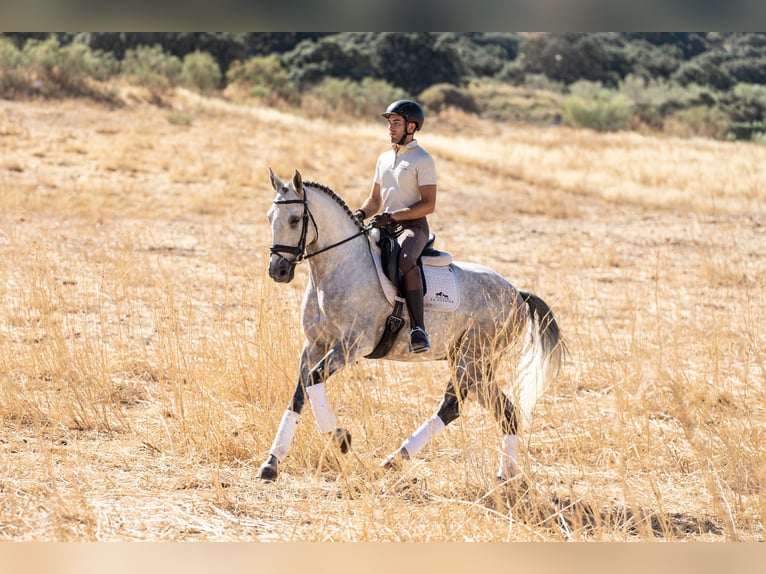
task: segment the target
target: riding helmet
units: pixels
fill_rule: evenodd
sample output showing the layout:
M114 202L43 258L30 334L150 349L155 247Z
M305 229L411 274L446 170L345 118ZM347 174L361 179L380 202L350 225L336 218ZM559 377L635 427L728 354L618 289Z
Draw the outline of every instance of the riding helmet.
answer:
M390 104L385 112L381 115L386 118L393 114L399 115L405 118L405 121L416 123L416 131L422 128L424 121L424 112L420 105L411 100L399 100Z

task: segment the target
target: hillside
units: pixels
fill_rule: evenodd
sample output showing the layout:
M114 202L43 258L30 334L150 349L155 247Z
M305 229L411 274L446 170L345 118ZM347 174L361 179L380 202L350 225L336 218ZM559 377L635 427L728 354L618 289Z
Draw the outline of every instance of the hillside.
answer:
M306 263L290 285L277 285L266 276L270 230L265 215L272 201L268 167L286 180L298 168L306 179L329 185L355 208L368 190L376 155L387 146L383 123L315 118L173 90L162 107L147 103L144 90L134 89L119 107L78 100L0 102L0 365L0 493L0 539L19 541L477 541L642 540L763 541L766 402L764 375L766 293L766 147L748 143L596 132L560 126L533 127L490 122L453 110L430 118L419 140L436 158L440 180L437 212L431 220L440 248L496 269L521 289L535 291L552 305L571 353L560 378L540 404L521 459L530 490L510 493L493 484L499 430L472 399L460 419L399 473L383 474L376 465L436 408L447 381L445 365L362 362L334 376L329 393L341 421L354 435L353 451L343 458L326 449L308 410L278 482L264 485L255 478L292 390L301 342L299 316Z

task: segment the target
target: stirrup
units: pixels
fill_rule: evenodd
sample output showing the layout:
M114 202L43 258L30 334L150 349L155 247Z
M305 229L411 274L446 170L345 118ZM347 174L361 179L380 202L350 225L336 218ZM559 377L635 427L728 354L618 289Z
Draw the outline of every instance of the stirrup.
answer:
M410 330L409 345L409 353L419 353L424 352L430 349L430 343L427 334L423 328L419 327L415 327Z

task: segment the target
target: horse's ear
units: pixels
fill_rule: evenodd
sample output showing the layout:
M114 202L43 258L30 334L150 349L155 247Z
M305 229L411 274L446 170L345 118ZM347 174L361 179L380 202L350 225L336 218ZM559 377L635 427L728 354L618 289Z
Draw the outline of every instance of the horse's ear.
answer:
M293 178L293 184L296 191L300 196L303 192L302 185L302 177L299 171L296 168Z
M271 168L269 168L269 175L271 184L274 190L278 192L278 193L282 193L284 186L280 179L276 176Z

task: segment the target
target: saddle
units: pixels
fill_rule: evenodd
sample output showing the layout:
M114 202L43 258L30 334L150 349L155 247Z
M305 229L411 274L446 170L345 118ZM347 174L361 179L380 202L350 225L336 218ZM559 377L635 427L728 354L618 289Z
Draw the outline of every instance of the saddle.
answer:
M380 259L383 272L386 276L397 289L393 310L386 320L386 328L376 347L366 358L376 359L385 357L393 345L400 330L404 324L402 314L405 302L402 275L399 270L398 262L401 247L397 241L395 233L390 228L380 228L380 235L377 243L380 249ZM427 292L427 282L423 267L424 264L435 267L448 267L452 262L452 257L450 253L438 250L433 247L435 240L435 235L430 232L428 240L417 262L422 278L424 297Z
M401 247L397 241L394 233L389 228L380 228L380 237L378 244L380 251L381 265L385 274L397 288L399 295L403 294L402 276L398 267L398 263ZM436 236L430 232L428 240L417 262L423 281L424 294L427 293L426 277L423 271L423 265L428 265L436 267L446 267L452 263L452 255L447 252L438 250L433 247Z

